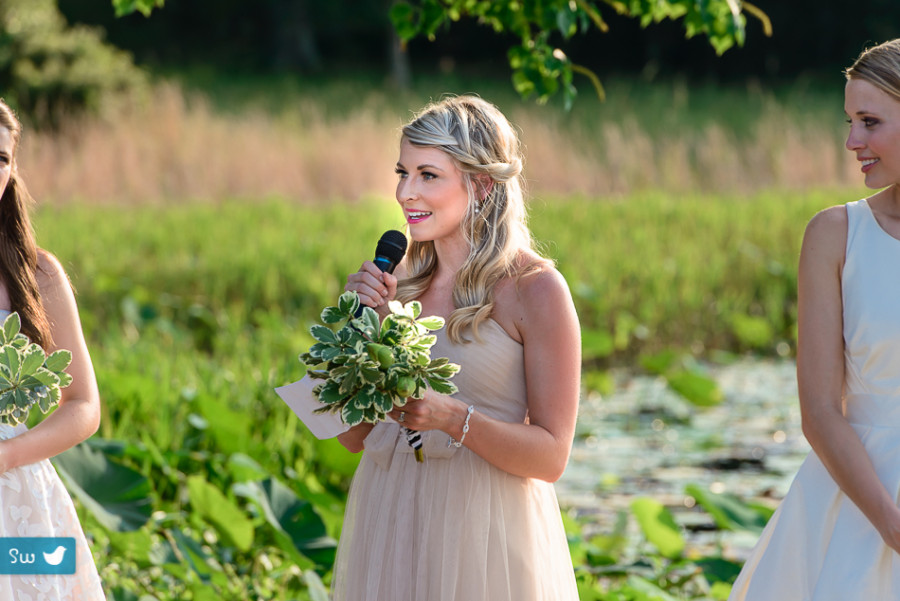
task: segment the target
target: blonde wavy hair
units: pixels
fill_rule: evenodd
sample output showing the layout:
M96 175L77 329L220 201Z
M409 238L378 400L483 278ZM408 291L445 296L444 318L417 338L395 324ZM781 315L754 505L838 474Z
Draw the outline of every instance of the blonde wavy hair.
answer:
M891 96L896 100L900 101L900 39L894 39L865 50L860 55L853 64L844 72L847 79L855 79L867 81Z
M449 317L446 326L448 337L456 343L467 341L462 333L470 328L477 339L479 325L491 316L494 306L495 286L508 277L520 277L550 262L545 259L523 263L520 253L535 250L527 224L521 173L523 162L518 136L506 117L492 104L473 96L458 96L427 105L412 121L402 128L402 138L416 146L437 148L448 154L462 173L468 194L468 208L460 226L469 246L468 256L457 273L452 296L455 309ZM405 303L417 298L428 289L437 267L437 258L433 242L412 241L406 256L407 277L398 284L397 299ZM483 200L478 197L487 189ZM484 185L488 177L492 185Z

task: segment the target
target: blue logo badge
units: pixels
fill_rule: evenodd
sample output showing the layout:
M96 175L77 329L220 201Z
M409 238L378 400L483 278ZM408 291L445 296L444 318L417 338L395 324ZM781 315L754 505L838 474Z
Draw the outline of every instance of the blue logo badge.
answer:
M75 537L6 537L0 539L0 574L7 575L36 574L75 574Z

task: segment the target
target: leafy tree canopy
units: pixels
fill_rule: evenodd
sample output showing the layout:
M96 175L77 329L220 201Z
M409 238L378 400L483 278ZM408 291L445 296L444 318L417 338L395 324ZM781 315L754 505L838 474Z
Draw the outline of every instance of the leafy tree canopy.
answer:
M154 8L160 8L164 6L164 0L112 0L112 4L115 10L116 16L123 16L132 13L136 11L141 13L145 16L149 16Z
M687 39L699 34L706 36L716 53L720 55L735 45L743 46L746 35L746 13L762 22L765 35L771 36L771 23L767 15L753 4L740 0L395 0L390 10L390 18L401 40L405 43L421 36L433 40L452 23L467 18L475 19L500 34L513 34L519 41L507 53L514 87L523 98L534 97L542 104L558 92L562 92L566 108L570 107L577 93L573 80L575 72L587 76L602 99L605 94L600 80L591 70L570 60L560 44L574 36L596 30L606 32L610 29L603 15L612 13L640 20L642 27L668 19L682 21ZM148 16L154 8L164 6L164 0L111 0L118 16L138 11Z
M576 95L573 76L577 72L588 77L600 98L604 97L603 85L592 71L571 61L555 40L559 38L566 40L594 29L606 32L609 28L603 16L603 11L614 11L618 14L639 19L643 27L667 19L682 19L688 39L700 33L706 35L716 52L720 55L736 44L741 47L745 40L746 12L763 22L765 34L771 36L771 25L767 16L754 5L739 0L413 0L400 0L391 7L390 17L401 39L407 41L423 35L432 40L452 22L471 17L501 33L511 33L520 41L508 51L508 59L513 71L513 85L522 97L535 97L542 103L561 90L566 106L570 107Z
M83 26L69 27L57 8L55 0L3 0L0 4L0 90L6 101L34 124L54 126L60 117L70 111L99 110L106 100L122 92L140 88L145 80L143 73L133 64L130 55L104 43L101 31Z

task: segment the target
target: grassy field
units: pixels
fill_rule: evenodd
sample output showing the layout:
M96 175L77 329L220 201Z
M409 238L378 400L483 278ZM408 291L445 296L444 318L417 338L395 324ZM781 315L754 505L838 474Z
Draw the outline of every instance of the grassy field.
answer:
M27 133L19 162L36 196L45 202L77 201L106 204L150 203L168 205L188 199L207 201L275 196L311 204L335 200L359 200L374 194L392 193L399 127L428 101L449 93L477 93L499 105L520 130L525 148L527 181L535 195L584 195L593 198L626 198L633 194L663 189L672 194L710 193L745 196L769 189L798 191L858 185L858 171L850 154L843 149L842 82L825 89L800 82L789 88L770 90L755 84L725 87L671 81L607 80L608 101L601 103L586 90L571 112L518 99L506 82L449 78L420 80L412 91L398 92L367 80L307 82L295 79L217 78L210 81L185 76L186 84L161 83L146 97L102 118L74 119L54 133Z
M339 535L344 494L357 459L332 442L316 442L271 390L303 375L296 355L312 342L307 332L321 308L336 301L346 276L371 254L381 231L401 226L393 199L373 198L357 203L329 203L314 207L283 200L184 203L166 207L69 203L42 207L35 217L40 243L58 255L73 278L103 397L103 419L99 435L90 446L94 463L124 471L121 481L130 483L124 498L103 498L102 476L89 472L83 450L57 464L74 475L87 495L113 513L128 506L124 524L95 516L89 499L81 498L82 513L105 581L116 599L137 599L148 593L159 599L206 599L205 586L224 599L321 599L321 582L328 583L333 540ZM584 330L586 371L613 364L637 367L643 357L669 351L709 359L728 353L791 354L793 341L796 258L805 221L822 207L857 198L859 190L770 193L730 198L716 195L641 193L616 202L573 196L542 197L532 205L531 222L536 238L570 283ZM575 524L572 544L586 598L605 599L606 592L634 587L635 573L600 582L589 569L591 544L578 538ZM700 599L694 588L669 583L670 593Z

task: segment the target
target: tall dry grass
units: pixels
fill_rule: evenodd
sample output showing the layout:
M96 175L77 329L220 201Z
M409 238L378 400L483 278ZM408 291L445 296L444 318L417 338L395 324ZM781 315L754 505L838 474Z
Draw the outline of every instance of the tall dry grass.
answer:
M34 195L42 202L62 203L73 200L107 203L157 203L275 196L309 202L392 194L399 128L410 113L390 108L387 102L361 102L338 115L324 100L306 99L279 113L248 107L233 112L214 108L209 100L170 84L157 86L150 99L118 111L114 117L73 120L57 133L28 132L18 162ZM839 127L797 118L799 111L769 99L748 131L740 135L715 121L692 127L649 128L639 106L631 114L617 110L613 116L596 116L584 128L556 110L524 104L507 111L522 133L527 155L526 174L531 192L622 197L640 191L752 193L764 189L800 189L859 185L858 167L850 154L844 150Z

